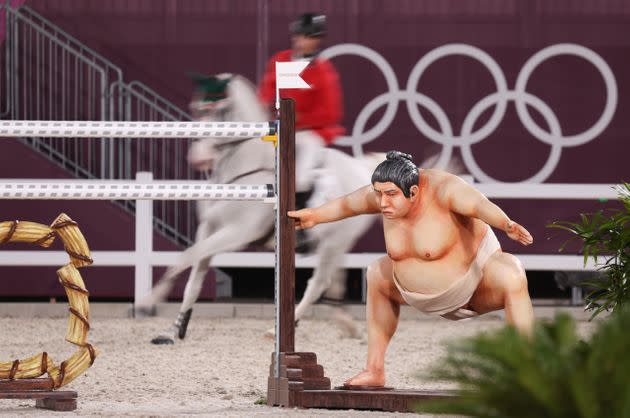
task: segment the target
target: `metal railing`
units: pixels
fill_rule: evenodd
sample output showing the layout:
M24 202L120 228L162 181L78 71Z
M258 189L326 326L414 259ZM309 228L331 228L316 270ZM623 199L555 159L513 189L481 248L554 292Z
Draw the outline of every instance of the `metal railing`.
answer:
M54 120L58 119L87 120L108 120L108 86L115 81L122 81L122 71L106 59L51 23L28 7L13 9L5 6L6 18L5 55L7 106L1 117L8 119ZM93 139L80 143L62 138L28 138L24 142L79 177L96 178L105 178L107 157L105 140Z
M28 7L11 8L8 2L0 5L5 19L5 37L0 50L0 64L4 71L0 81L0 118L22 120L56 120L185 121L191 119L189 115L140 82L124 83L122 69ZM132 179L137 171L150 171L159 179L199 179L186 163L189 140L162 140L139 141L131 139L119 141L102 138L75 141L64 138L42 138L23 138L24 143L79 178L96 179ZM181 246L193 243L195 228L195 211L193 202L156 202L154 224L157 230ZM115 202L133 214L135 207L133 202Z
M122 140L109 140L110 168L111 178L122 179L133 179L137 171L150 171L157 179L199 179L200 177L186 162L187 152L191 140L175 139L166 139L143 141L126 139ZM135 81L128 84L120 83L112 84L110 90L110 113L120 115L119 120L130 121L138 120L145 121L189 121L192 117L164 99L143 83ZM188 246L194 241L196 225L195 219L196 213L194 201L155 201L154 206L154 228L177 243ZM133 211L135 206L135 201L118 202L127 209ZM115 106L121 106L118 110Z

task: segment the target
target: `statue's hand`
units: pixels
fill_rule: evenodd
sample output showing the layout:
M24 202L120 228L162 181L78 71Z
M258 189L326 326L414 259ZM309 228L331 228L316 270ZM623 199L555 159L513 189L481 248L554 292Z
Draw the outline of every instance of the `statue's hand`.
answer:
M299 230L302 229L307 229L311 228L317 224L316 218L313 210L308 208L297 211L290 211L286 214L295 220L295 229Z
M506 228L506 232L509 237L513 240L517 241L525 246L529 245L533 243L533 238L529 232L521 225L512 221L508 221Z

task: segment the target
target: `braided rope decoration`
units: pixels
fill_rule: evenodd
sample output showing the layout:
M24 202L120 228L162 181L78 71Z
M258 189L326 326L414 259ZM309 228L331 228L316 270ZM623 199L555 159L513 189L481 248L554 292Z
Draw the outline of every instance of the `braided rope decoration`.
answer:
M66 340L77 346L77 351L68 359L56 366L46 352L41 353L27 359L4 362L0 361L0 379L25 379L34 378L47 374L55 389L67 384L80 375L92 365L98 353L97 349L86 341L90 327L88 294L78 268L92 264L89 247L76 222L62 212L50 226L26 221L17 221L0 222L0 244L15 242L31 243L46 248L50 246L57 236L62 242L71 261L57 271L58 279L64 287L68 297L70 314Z

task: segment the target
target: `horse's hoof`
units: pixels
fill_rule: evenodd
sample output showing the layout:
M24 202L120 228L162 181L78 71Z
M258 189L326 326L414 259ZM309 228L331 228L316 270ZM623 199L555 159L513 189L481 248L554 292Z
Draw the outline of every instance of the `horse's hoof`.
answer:
M347 327L342 329L342 338L359 339L361 339L362 335L361 334L357 328L351 328Z
M139 306L133 306L129 309L129 313L130 317L137 318L151 317L155 317L157 313L156 305L147 306L143 306L137 305Z
M174 340L172 338L163 336L159 336L151 340L151 343L155 345L170 345L174 344Z
M275 338L275 329L273 328L266 330L265 333L263 335L264 338L270 340L274 340Z

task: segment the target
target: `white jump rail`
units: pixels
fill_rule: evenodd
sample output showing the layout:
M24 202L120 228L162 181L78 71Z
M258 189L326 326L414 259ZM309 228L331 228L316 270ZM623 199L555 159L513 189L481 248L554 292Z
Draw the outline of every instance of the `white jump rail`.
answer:
M130 196L128 192L120 193L122 185L130 187L137 185L186 185L204 182L174 182L170 181L152 182L152 173L138 173L137 181L84 181L34 180L0 181L0 199L19 198L4 196L5 186L18 184L55 185L62 188L42 189L36 197L20 197L30 199L64 199L69 198L59 194L64 185L80 185L94 186L96 193L89 194L84 190L85 196L81 199L125 199L136 200L136 222L135 237L136 247L134 251L93 251L92 256L96 266L118 266L135 267L134 299L138 301L147 296L151 290L152 280L152 267L176 265L181 252L153 251L153 232L152 223L153 211L152 200L166 198L155 195L160 189L151 189L141 197ZM494 199L574 199L578 200L617 199L617 194L612 185L600 184L486 184L482 183L474 185L487 196ZM527 270L559 270L576 271L597 269L590 258L585 266L583 257L575 255L516 254ZM0 251L0 265L9 266L56 266L67 262L67 254L62 251ZM214 267L274 268L274 254L270 252L232 252L216 255L210 265ZM363 269L374 260L384 255L384 253L353 253L344 255L343 268ZM269 202L275 202L270 185L248 185L252 190L258 188L256 198ZM296 259L296 268L314 268L318 260L317 255L303 255L297 254ZM99 185L119 186L113 189L119 193L114 197L98 195ZM179 189L180 198L202 199L201 195L189 197L190 189ZM204 190L209 192L218 185L205 184ZM12 193L17 189L8 188Z
M0 122L0 137L15 137L19 138L28 137L116 138L152 139L157 138L201 138L205 137L226 138L243 138L260 137L274 134L276 130L275 123L271 122L128 122L68 121L47 121L9 120Z
M64 182L48 180L0 180L0 199L59 200L226 200L275 202L273 185L212 184L202 181L150 181L146 182L134 181L120 181L116 180L106 181L64 180Z

